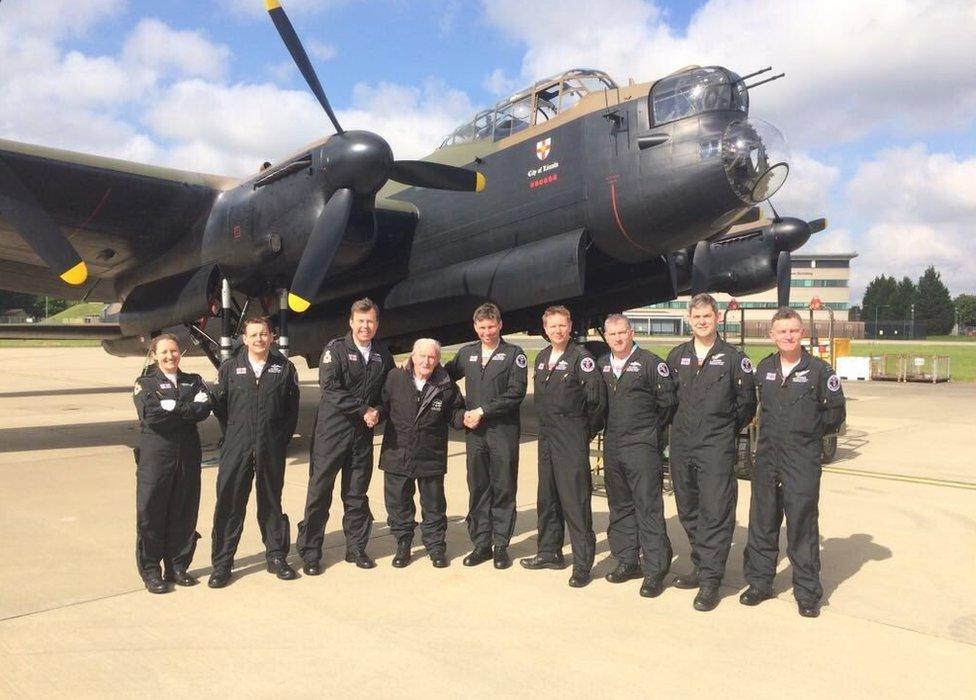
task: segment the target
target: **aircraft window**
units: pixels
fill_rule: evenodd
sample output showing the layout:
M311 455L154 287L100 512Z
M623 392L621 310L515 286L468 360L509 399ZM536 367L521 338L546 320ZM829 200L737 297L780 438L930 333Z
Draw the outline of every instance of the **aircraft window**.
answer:
M538 124L547 121L556 115L558 111L555 104L550 101L543 98L541 94L537 95L536 110L536 118L535 123Z
M529 127L532 116L532 97L530 96L510 104L499 107L495 114L493 140L497 141Z
M655 124L661 124L706 112L734 109L747 110L749 101L739 98L733 108L733 92L730 86L730 76L723 68L702 68L662 79L655 84L650 93Z

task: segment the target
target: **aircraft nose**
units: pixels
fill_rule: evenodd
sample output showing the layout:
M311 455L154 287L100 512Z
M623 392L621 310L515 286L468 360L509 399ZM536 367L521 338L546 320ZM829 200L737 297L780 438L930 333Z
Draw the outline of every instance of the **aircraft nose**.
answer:
M752 118L731 123L726 129L721 139L721 157L728 181L736 195L746 204L758 204L772 196L786 180L789 170L789 150L785 139L775 127L762 120Z

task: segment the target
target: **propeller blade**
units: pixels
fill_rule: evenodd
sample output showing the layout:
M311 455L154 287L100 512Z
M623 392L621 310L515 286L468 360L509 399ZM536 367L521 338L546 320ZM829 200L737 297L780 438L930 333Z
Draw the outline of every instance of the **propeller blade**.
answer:
M72 285L80 285L86 281L88 274L87 266L52 218L40 205L35 198L5 163L0 159L0 212L13 226L21 237L54 272L65 282Z
M303 46L279 1L275 0L265 0L265 6L278 32L307 83L325 111L339 134L344 133L320 83Z
M458 167L425 161L403 160L396 160L389 178L407 185L443 190L479 192L485 189L486 179L482 173Z
M292 281L288 296L288 305L291 310L300 313L307 310L318 291L327 273L344 235L353 204L353 190L344 188L336 191L326 204L314 227L303 252Z
M788 251L781 251L778 256L776 269L777 281L777 303L780 308L789 306L791 286L791 253Z
M817 233L824 230L827 226L827 220L824 218L820 218L809 222L808 223L811 233Z

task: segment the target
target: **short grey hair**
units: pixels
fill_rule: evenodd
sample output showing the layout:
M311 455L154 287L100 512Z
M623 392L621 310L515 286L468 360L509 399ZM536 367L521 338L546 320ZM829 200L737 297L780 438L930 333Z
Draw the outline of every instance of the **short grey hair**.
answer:
M441 352L441 344L437 340L430 338L418 338L413 345L412 353L418 351L418 349L425 345L432 345L439 356Z
M607 316L604 322L604 329L611 324L618 324L623 323L628 330L632 328L630 320L625 314L615 313Z

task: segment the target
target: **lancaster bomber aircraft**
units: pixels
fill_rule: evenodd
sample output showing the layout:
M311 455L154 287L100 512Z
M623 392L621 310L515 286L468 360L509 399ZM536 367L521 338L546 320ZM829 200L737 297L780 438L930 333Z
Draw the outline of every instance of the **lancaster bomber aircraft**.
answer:
M112 355L144 354L151 335L175 327L192 338L215 363L230 350L235 324L255 311L276 315L282 348L315 364L326 341L344 331L350 301L368 295L384 308L380 334L395 350L406 349L416 336L433 336L448 344L468 338L471 309L488 299L504 309L507 329L538 332L541 309L557 302L572 309L579 331L596 327L607 313L672 299L685 292L716 291L745 294L778 286L780 305L789 303L790 254L826 223L786 217L760 221L758 207L782 186L789 169L785 140L773 126L749 116L750 88L780 76L746 84L766 70L742 76L722 67L688 67L652 82L620 86L600 70L571 70L540 81L470 118L422 161L396 161L387 142L376 133L342 129L299 40L277 0L265 0L276 29L337 132L242 180L125 162L0 140L0 287L15 291L121 303L118 325L97 327L9 326L0 337L98 337Z

